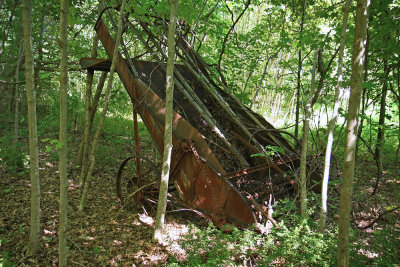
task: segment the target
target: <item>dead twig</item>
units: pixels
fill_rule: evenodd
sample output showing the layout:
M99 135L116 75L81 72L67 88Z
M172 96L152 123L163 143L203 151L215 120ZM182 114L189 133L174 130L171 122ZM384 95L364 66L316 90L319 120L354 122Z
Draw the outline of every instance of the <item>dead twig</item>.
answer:
M257 211L258 211L267 219L272 223L275 227L280 228L280 226L278 224L272 217L270 210L272 210L272 206L270 209L271 204L269 202L269 205L268 212L264 211L261 206L261 205L256 202L253 198L250 198L251 203L253 204Z

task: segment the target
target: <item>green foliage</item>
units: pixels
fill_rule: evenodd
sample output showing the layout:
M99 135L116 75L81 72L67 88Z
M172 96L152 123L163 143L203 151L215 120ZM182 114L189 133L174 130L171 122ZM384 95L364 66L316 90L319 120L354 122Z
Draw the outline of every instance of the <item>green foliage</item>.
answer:
M386 229L379 230L374 233L374 238L373 249L379 256L375 259L375 264L379 266L398 266L399 261L400 249L400 229L384 228Z
M63 145L58 139L54 139L47 138L40 140L44 143L46 143L45 150L47 152L49 152L53 150L58 150L63 147L61 146Z
M11 267L15 265L15 263L10 261L10 259L9 252L7 251L3 251L0 258L0 267ZM2 241L0 238L0 243L1 245Z
M263 255L268 255L262 258L262 264L269 265L275 262L279 262L288 264L288 266L334 266L336 263L336 239L334 233L328 233L322 234L312 230L308 224L304 220L298 224L291 227L284 226L280 229L274 230L268 237L269 246L263 246Z
M0 141L0 163L3 168L8 171L14 174L18 174L21 175L25 174L27 170L25 168L27 167L28 163L28 158L26 154L22 152L21 148L21 145L17 145L17 148L14 148L11 144L7 143L4 142L6 138L1 138Z
M398 266L399 262L400 249L399 245L400 239L400 230L392 227L388 227L381 230L375 230L371 242L372 244L367 248L361 244L356 245L352 252L350 264L354 266L365 266L365 263L369 263L374 266ZM359 254L363 250L364 255Z
M251 157L260 157L258 156L264 157L268 157L281 154L284 154L284 151L282 147L274 146L267 146L265 147L265 151L264 153L260 153L252 154Z
M187 260L183 263L187 266L236 266L239 264L247 265L256 263L262 266L269 266L275 264L284 264L287 266L333 266L336 262L336 236L335 232L329 232L325 234L321 234L310 228L306 221L297 219L300 222L290 227L282 224L280 229L273 229L272 233L263 236L256 232L248 229L242 230L234 229L232 233L224 233L210 225L207 229L203 230L192 228L182 245L186 249L187 255ZM179 263L176 259L172 259L170 266L175 266Z
M0 267L10 267L15 265L15 263L11 261L10 260L10 252L5 250L1 252L0 257ZM0 247L4 247L6 244L10 242L10 239L6 238L8 237L12 237L14 236L14 232L11 231L7 233L6 232L4 227L0 227ZM20 232L21 234L21 229Z
M93 253L95 254L99 254L101 250L101 248L97 246L94 246L93 249Z
M187 260L184 264L188 266L235 266L239 263L248 261L254 250L259 238L252 230L246 230L242 231L234 228L232 233L225 233L211 225L209 225L207 229L201 230L191 225L191 229L182 244L187 253ZM178 261L174 258L170 266L174 266Z

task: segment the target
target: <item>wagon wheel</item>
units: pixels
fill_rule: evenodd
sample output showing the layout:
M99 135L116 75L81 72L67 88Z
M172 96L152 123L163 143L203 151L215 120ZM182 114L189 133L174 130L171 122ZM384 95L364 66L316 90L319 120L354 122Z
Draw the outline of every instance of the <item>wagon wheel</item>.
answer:
M150 193L152 187L154 190L154 185L156 185L160 178L161 174L158 167L150 160L143 156L131 156L126 159L122 162L120 166L117 174L116 185L116 190L118 199L120 203L125 205L127 202L133 199L139 202L142 202L142 196L147 193ZM137 171L136 164L137 160L140 160L141 169L140 174L140 180L138 180L139 175ZM134 160L129 164L128 164L132 158Z

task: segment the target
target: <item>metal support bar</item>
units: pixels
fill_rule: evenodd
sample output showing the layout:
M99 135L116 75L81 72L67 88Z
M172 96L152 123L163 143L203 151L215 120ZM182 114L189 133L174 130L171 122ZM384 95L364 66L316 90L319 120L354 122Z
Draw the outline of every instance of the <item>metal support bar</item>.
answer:
M136 104L133 100L133 112L134 128L135 146L135 152L137 157L136 160L136 167L138 180L137 182L139 187L141 184L141 171L140 152L139 134L138 127L138 122Z

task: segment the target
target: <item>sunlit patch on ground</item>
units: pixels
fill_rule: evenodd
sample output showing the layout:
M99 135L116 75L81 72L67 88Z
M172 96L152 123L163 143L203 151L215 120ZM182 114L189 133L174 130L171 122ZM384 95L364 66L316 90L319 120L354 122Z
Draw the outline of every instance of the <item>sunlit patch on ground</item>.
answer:
M141 222L149 226L153 226L154 224L154 219L151 217L145 214L139 214L139 218L140 222Z

